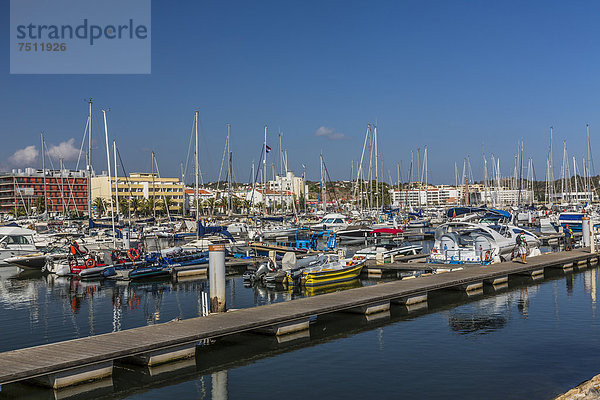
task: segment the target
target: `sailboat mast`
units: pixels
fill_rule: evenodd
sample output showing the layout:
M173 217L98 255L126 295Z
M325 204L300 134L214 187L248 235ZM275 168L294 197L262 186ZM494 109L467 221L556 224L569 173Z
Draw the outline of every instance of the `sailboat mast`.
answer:
M63 158L59 158L60 177L61 181L60 186L61 196L63 211L63 216L66 220L67 216L67 210L68 208L65 202L64 191L64 185L63 164Z
M550 196L550 202L554 201L553 200L553 196L555 195L555 188L553 164L553 127L550 127L550 135L549 166L550 184L549 188Z
M488 188L488 180L487 165L487 161L485 155L484 145L482 145L482 154L483 164L484 184L484 195L485 199L481 203L486 204L488 200L489 195Z
M42 167L43 176L44 196L44 206L45 220L49 219L48 218L48 214L47 195L46 172L45 163L45 152L44 135L42 131L41 136L41 145Z
M586 124L587 149L587 164L586 168L587 176L587 187L586 189L588 193L589 204L591 204L592 200L591 183L591 160L590 162L591 156L590 140L589 133L589 124Z
M375 161L375 185L376 191L375 195L376 199L376 208L379 209L379 187L378 158L379 158L378 153L378 142L377 129L377 125L374 125L374 133L373 131L374 139Z
M279 143L279 154L280 178L279 193L280 203L282 215L284 214L283 197L283 160L282 141L282 137L281 132L278 133Z
M397 187L398 193L400 190L400 164L401 163L397 162Z
M427 146L425 146L424 151L424 158L423 162L424 170L424 174L425 194L425 207L428 207L428 180L427 176L428 164L428 151Z
M421 158L420 153L420 148L417 148L417 176L419 180L418 185L418 205L420 209L422 205L421 199L422 183Z
M91 191L92 165L92 100L90 97L89 104L88 127L88 150L87 159L88 163L87 168L87 184L88 206L88 218L91 219L92 217L91 208L92 204Z
M263 216L266 216L267 212L266 211L267 209L266 205L267 201L267 190L266 179L267 169L266 165L267 151L267 125L265 125L264 130L264 147L263 170Z
M574 169L573 173L575 188L574 197L573 195L574 200L578 200L578 188L577 177L577 173L576 160L574 155L573 157L573 163Z
M232 211L232 154L230 148L230 129L231 125L227 123L227 141L228 163L228 213L231 217Z
M197 240L199 237L199 231L198 227L199 219L199 192L198 188L199 184L199 158L198 129L198 111L195 111L195 183L194 196L196 212L195 214L196 218L196 228L197 236L196 234Z
M320 154L321 174L322 197L323 206L323 210L326 214L327 210L327 196L326 181L326 177L324 169L324 165L323 158L322 154Z
M114 162L115 174L114 172L115 178L115 195L117 221L119 219L120 211L119 213L118 182L117 157L116 142L117 141L113 140L113 150Z
M185 217L186 213L186 204L185 187L186 183L185 182L185 174L183 164L183 162L180 162L180 167L181 181L183 185L184 195L184 199L182 203L182 217Z
M106 115L106 111L102 110L104 122L105 137L106 145L107 162L108 170L109 192L110 203L111 209L111 217L113 236L112 234L113 240L113 248L117 249L116 248L116 236L114 216L114 212L112 194L111 175L111 171L110 152L108 135L107 126Z
M153 214L153 218L156 218L155 195L155 178L154 167L155 165L154 160L155 154L153 150L151 153L151 169L152 189L152 202Z

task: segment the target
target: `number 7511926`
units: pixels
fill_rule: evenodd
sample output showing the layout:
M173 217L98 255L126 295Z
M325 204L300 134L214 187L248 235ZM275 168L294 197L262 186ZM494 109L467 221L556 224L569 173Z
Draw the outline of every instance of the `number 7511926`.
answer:
M53 52L66 51L66 43L50 42L18 42L19 51L23 51L30 52L30 51Z

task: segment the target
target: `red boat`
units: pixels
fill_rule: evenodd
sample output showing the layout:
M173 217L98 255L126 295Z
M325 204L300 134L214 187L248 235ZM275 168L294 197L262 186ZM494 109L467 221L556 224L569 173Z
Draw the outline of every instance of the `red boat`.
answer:
M94 257L90 257L85 260L83 264L79 264L76 259L69 260L69 266L72 274L79 274L83 270L90 268L98 267L107 265L102 261L97 261Z

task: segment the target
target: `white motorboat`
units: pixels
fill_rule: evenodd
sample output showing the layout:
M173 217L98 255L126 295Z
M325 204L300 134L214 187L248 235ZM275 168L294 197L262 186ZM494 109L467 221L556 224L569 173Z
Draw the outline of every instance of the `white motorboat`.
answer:
M417 254L421 252L423 247L421 245L411 244L406 245L398 247L382 246L373 246L369 247L356 251L355 255L366 256L367 259L375 259L382 256L385 258L392 256L396 256L413 255Z
M42 271L49 260L59 260L66 259L70 254L65 248L49 248L34 253L6 258L5 261L10 264L16 265L23 270L33 270Z
M6 266L11 265L6 260L7 258L12 257L21 256L34 253L38 251L33 238L35 231L29 229L25 229L17 226L4 226L0 228L0 266Z
M486 264L508 260L517 255L516 237L523 231L525 235L529 257L541 254L539 248L540 242L535 234L511 224L492 224L461 222L451 222L442 225L435 230L435 243L428 261L434 263L457 264Z
M344 229L348 228L349 224L349 219L345 215L337 213L331 213L325 215L320 221L312 225L310 229L323 230L331 230L335 232Z

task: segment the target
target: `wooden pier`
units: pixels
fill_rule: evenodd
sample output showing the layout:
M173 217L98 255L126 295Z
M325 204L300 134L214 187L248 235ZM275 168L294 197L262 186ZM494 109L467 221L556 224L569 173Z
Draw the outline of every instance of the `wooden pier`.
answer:
M337 312L348 312L370 314L389 311L390 302L410 305L425 301L431 293L439 290L454 289L466 291L479 290L485 284L505 284L510 276L521 275L543 277L544 271L549 268L568 271L598 264L599 253L590 253L588 249L579 249L569 252L546 254L530 259L527 264L509 262L486 266L469 266L457 271L420 277L416 279L396 281L280 303L154 325L27 348L0 353L0 385L21 381L27 381L55 388L59 388L108 376L112 373L113 362L120 362L151 365L195 356L197 342L206 339L223 337L244 332L262 331L277 334L286 334L307 328L309 319L321 315Z

